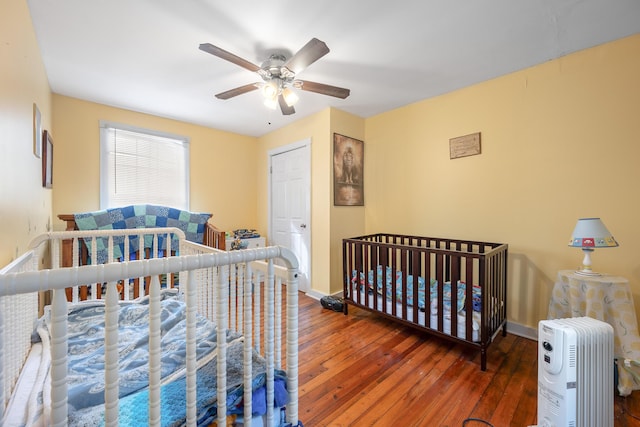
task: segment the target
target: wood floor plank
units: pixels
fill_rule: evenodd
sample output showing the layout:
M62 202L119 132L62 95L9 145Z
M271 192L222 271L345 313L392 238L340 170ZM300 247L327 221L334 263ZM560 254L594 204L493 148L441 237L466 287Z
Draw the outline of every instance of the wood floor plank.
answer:
M505 337L499 335L488 350L487 371L481 371L479 351L432 337L355 307L349 307L349 316L322 308L319 302L300 293L299 360L299 417L306 427L358 427L362 426L459 427L467 418L476 418L490 422L494 427L535 425L537 421L537 342L510 334ZM640 427L640 392L634 392L630 397L614 397L615 427ZM486 426L480 423L469 423L467 427Z
M377 408L380 401L384 401L387 396L396 394L403 384L415 381L414 377L416 370L422 369L429 364L429 359L432 359L434 355L438 353L436 348L433 352L423 351L423 343L416 341L410 352L408 352L403 362L397 366L395 370L390 369L385 372L378 378L363 387L362 391L359 396L350 403L350 407L348 411L344 411L335 418L336 426L364 425L362 419L370 419L372 415L370 414L371 408Z

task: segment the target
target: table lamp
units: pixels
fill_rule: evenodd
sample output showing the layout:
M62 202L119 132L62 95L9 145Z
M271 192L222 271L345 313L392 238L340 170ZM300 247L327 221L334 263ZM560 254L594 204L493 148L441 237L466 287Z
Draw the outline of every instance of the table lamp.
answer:
M584 257L581 270L576 270L577 274L596 276L601 274L593 272L591 266L591 253L597 248L617 247L619 245L603 223L600 218L582 218L577 221L569 246L581 248L584 253Z

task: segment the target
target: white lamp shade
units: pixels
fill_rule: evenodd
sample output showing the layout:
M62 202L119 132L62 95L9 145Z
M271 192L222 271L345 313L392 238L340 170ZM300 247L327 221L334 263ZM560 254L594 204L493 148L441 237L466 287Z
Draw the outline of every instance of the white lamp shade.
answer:
M597 248L616 247L619 245L603 223L600 218L582 218L579 219L573 232L569 246L583 248Z

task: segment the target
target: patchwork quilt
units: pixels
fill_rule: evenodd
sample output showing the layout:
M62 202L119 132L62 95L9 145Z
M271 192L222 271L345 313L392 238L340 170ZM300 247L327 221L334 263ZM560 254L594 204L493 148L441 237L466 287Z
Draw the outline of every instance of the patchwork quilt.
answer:
M396 299L401 302L405 297L403 293L402 285L403 279L401 271L397 271L393 274L391 267L386 266L386 275L383 274L383 267L378 265L374 275L374 271L370 270L366 276L364 272L353 271L351 280L354 287L361 286L366 286L369 291L374 291L381 295L385 294L387 298L391 298L393 292L392 281L394 276L396 281ZM419 309L425 310L427 305L425 298L426 296L432 305L438 302L438 281L434 279L430 279L428 296L424 277L417 277L418 289L417 304ZM466 298L466 283L459 281L454 289L456 293L457 306L455 311L459 312L463 310ZM443 302L445 311L451 312L452 287L450 282L443 283ZM414 306L414 280L413 275L408 275L406 280L407 284L406 301L409 306ZM472 289L473 307L474 311L481 311L481 290L479 286L474 285Z
M186 239L198 243L203 243L205 224L211 215L207 213L195 213L164 206L146 204L144 205L134 205L97 211L74 214L75 220L78 230L102 230L165 227L175 227L181 229L186 234ZM96 239L97 263L105 263L108 259L108 239ZM122 258L126 252L124 246L124 237L114 238L114 258ZM138 250L139 246L138 239L132 236L129 241L129 252L132 253ZM144 237L144 247L150 249L153 245L153 237L149 235ZM158 244L160 250L166 250L166 238L160 237ZM178 250L178 239L173 237L170 245L172 250ZM87 244L91 255L91 239L84 239Z

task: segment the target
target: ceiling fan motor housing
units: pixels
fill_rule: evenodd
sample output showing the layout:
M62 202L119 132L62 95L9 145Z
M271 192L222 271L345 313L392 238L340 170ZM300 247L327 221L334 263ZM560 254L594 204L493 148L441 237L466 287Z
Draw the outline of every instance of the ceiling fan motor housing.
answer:
M258 72L265 82L274 79L279 79L286 83L290 83L295 78L295 74L284 65L286 62L286 58L280 54L272 54L267 61L263 62L261 68Z

